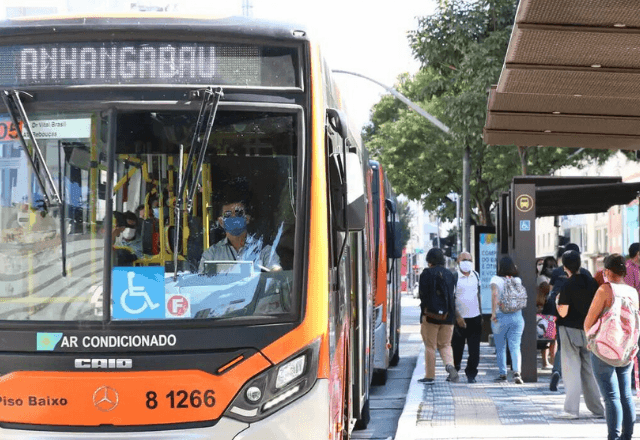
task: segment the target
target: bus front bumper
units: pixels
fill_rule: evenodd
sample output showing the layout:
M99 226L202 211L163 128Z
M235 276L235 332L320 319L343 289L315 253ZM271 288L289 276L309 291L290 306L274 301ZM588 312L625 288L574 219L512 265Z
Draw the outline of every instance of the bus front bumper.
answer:
M240 422L227 417L222 417L216 425L205 428L158 431L97 432L62 432L7 429L0 428L0 439L6 440L192 440L316 440L329 438L329 382L325 379L319 379L314 386L308 393L269 417L251 424Z

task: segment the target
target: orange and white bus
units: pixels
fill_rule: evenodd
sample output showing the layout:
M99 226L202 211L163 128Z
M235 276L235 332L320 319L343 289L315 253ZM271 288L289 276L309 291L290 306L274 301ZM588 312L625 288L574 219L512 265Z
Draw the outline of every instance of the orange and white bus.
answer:
M317 45L303 29L239 18L214 19L143 17L75 17L14 20L0 24L0 93L3 99L0 177L0 438L5 439L319 439L347 439L354 425L366 426L373 358L371 204L366 183L370 171L368 157L348 125L340 97Z
M388 368L397 365L399 361L400 325L401 309L401 294L400 259L402 255L402 246L400 242L400 225L396 198L389 181L380 164L374 160L369 160L372 176L371 180L374 241L374 259L372 277L374 304L374 362L373 383L382 385L386 383Z

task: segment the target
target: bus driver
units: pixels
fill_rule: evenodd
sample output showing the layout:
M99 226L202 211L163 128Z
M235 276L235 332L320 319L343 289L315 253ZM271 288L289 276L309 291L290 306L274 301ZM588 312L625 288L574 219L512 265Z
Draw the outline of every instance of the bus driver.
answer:
M252 234L248 234L247 227L251 220L251 216L247 214L245 202L238 196L230 196L222 203L221 214L217 221L226 233L224 238L204 251L201 258L198 273L204 273L206 261L254 261L255 268L267 271L277 271L282 270L279 257L271 245L263 245L263 239Z

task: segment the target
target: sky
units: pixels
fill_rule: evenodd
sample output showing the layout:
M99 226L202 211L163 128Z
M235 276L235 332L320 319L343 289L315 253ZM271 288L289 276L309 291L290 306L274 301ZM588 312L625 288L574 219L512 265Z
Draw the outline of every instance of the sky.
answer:
M413 58L407 37L408 31L417 29L418 21L416 17L430 15L435 11L436 0L398 0L386 1L337 0L251 0L253 17L292 22L303 24L320 43L331 69L359 73L393 88L398 75L407 72L414 75L419 69L419 63ZM335 78L345 99L350 116L355 127L360 127L369 120L369 111L385 92L380 86L360 78L336 73ZM212 13L242 15L242 0L213 1L209 0L172 0L185 12L202 13L213 8Z
M132 3L148 6L170 6L170 10L200 16L216 16L243 15L243 1L251 3L252 17L298 23L309 30L312 38L320 41L324 55L332 69L348 71L364 75L390 87L394 86L399 75L403 73L415 74L419 69L419 63L413 58L407 37L409 31L417 29L418 21L416 17L431 15L435 10L437 0L238 0L22 0L21 6L28 8L60 9L70 8L76 13L88 12L129 11ZM346 102L352 126L357 128L368 122L370 109L386 93L383 88L364 79L343 74L336 74L335 78ZM0 0L0 17L4 18L5 9L15 4L10 0Z

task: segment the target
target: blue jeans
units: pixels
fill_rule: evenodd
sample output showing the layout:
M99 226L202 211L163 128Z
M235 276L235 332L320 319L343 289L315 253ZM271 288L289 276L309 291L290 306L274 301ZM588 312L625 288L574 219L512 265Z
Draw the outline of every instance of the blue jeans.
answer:
M608 440L616 440L620 439L625 440L632 438L636 416L635 406L631 388L631 375L633 368L633 362L624 367L613 367L603 361L592 353L591 355L592 367L595 378L605 403L606 418L608 430Z
M520 349L522 336L524 328L524 319L521 311L506 314L498 311L496 313L497 322L491 322L492 331L496 348L497 366L498 364L499 374L503 375L507 374L506 353L507 343L511 356L513 372L521 373L521 353Z
M558 330L556 337L557 350L552 369L552 372L556 372L561 376L562 376L561 365L561 344L560 340L559 331Z

